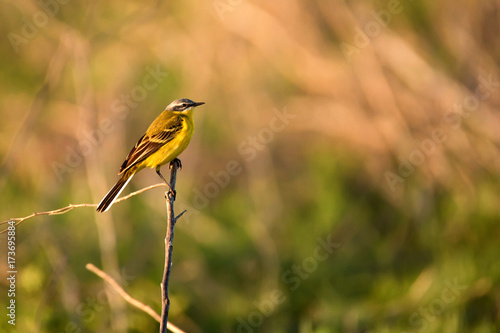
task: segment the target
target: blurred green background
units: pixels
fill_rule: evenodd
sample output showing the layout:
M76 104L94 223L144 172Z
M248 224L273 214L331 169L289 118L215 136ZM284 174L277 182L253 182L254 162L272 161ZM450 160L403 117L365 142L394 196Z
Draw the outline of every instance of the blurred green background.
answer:
M181 155L183 169L178 175L176 211L188 210L176 226L171 291L171 322L189 332L496 332L500 315L500 207L499 203L500 139L500 0L394 1L271 1L218 0L205 2L66 1L3 1L0 5L0 87L0 183L2 220L79 203L97 203L117 179L116 172L130 149L161 110L177 97L207 102L195 111L196 131L188 149ZM35 217L18 226L16 234L17 283L15 328L7 323L7 235L0 235L1 331L30 332L155 332L159 327L153 319L124 302L84 265L91 262L113 276L131 295L159 311L166 221L163 187L114 205L107 214L98 214L91 208L80 208L63 215ZM123 194L160 182L153 170L144 170L133 179Z

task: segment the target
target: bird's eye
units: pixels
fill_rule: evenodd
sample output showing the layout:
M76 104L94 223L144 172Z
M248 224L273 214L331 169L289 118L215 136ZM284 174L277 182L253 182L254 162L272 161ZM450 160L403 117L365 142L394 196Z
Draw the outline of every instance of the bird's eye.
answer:
M182 108L186 108L188 105L185 103L184 102L181 106Z

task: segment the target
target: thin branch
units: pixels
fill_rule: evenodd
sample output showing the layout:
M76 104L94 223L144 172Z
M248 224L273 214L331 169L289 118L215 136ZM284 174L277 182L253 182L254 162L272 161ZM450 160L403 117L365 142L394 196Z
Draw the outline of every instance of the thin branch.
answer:
M125 196L118 199L114 202L114 204L129 199L129 198L146 191L159 187L168 186L164 183L158 183L144 188L140 190L133 192ZM97 204L94 205L97 206Z
M87 207L97 207L97 204L87 204L69 204L68 206L60 208L55 210L43 212L36 212L30 215L24 217L18 218L12 218L4 221L0 223L0 225L6 224L11 221L17 221L16 226L24 221L37 216L48 215L58 215L63 214L72 210L76 208ZM167 186L167 184L163 183L157 183L159 184L152 185L139 190L129 194L129 195L122 197L116 200L115 203L118 203L125 200L129 199L129 198L139 194L158 187ZM1 231L0 230L0 234L4 233L8 230L6 229Z
M168 288L172 262L174 230L176 219L174 214L175 188L176 183L177 169L181 166L181 162L176 157L170 164L171 173L170 178L170 190L165 193L167 213L167 228L165 240L165 261L163 278L161 283L162 305L162 310L160 326L160 333L165 333L168 323L168 317L170 302L168 292Z
M160 318L159 314L154 311L151 307L135 299L128 294L113 278L106 273L101 270L94 265L89 262L85 267L90 271L91 271L107 282L115 291L117 291L120 296L129 303L135 307L145 312L155 319L156 321L160 322Z
M161 319L159 314L156 312L149 306L137 300L131 296L110 276L106 273L101 270L94 265L90 263L88 263L85 268L91 271L108 283L123 299L133 306L145 312L155 319L156 321L160 322ZM186 333L171 323L167 321L167 328L171 331L175 333Z
M183 214L187 212L187 210L184 210L184 211L180 213L176 218L175 216L175 222L177 222L177 221Z

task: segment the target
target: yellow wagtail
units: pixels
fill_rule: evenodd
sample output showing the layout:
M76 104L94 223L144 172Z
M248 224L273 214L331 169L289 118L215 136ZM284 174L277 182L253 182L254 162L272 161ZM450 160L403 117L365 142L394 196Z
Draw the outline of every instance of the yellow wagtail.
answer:
M131 180L133 175L145 167L156 168L156 173L168 184L160 172L161 166L174 160L188 145L192 136L194 129L193 117L192 112L195 107L205 104L204 102L194 102L188 99L177 99L167 106L165 110L157 117L149 127L146 132L132 149L123 163L118 174L122 176L120 179L99 203L97 209L98 213L107 211L127 184Z

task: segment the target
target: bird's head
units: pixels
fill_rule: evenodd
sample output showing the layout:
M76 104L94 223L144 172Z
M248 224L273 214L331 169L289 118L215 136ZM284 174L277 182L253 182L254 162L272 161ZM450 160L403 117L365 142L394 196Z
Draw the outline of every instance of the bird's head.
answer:
M175 100L166 107L166 110L177 112L186 113L195 107L205 104L204 102L195 102L189 99L182 98L184 99L179 99Z

